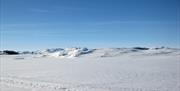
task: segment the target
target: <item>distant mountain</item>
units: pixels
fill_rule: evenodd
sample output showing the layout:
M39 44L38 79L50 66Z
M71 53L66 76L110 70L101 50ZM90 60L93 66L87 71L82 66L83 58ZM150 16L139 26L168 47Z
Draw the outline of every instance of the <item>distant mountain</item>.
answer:
M19 52L11 50L3 50L5 51L0 51L0 55L18 55L19 53Z
M64 48L66 49L60 48L54 48L42 50L34 51L24 51L20 52L9 50L0 51L0 55L24 55L28 54L33 55L40 57L56 57L69 58L83 56L86 54L89 54L86 56L103 57L111 57L125 55L157 55L180 55L180 49L174 48L167 48L163 47L159 48L151 48L141 47L125 48L105 48L93 49L83 48L79 48L73 47L75 48Z

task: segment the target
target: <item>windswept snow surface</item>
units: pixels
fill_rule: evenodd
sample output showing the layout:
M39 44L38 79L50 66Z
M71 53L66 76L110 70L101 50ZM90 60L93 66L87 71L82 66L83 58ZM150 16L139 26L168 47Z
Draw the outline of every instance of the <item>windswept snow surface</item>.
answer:
M34 54L10 55L0 55L0 91L180 91L180 50L171 48L164 48L158 49L152 48L143 50L139 49L131 48L112 48L92 49L92 50L85 48L72 48L62 49L50 49L39 51Z

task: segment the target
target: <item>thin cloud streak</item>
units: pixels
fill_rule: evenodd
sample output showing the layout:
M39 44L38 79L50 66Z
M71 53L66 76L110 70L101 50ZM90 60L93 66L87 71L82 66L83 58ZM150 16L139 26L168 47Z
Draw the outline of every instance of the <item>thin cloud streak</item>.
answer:
M149 23L153 24L152 23L156 24L160 23L161 24L175 24L180 22L180 21L170 21L172 22L168 21L91 21L93 22L89 21L84 22L82 21L83 22L79 21L74 21L72 22L47 22L49 23L43 22L29 23L20 23L12 24L14 23L10 24L12 23L8 24L3 24L0 26L7 27L11 27L24 26L28 26L32 27L37 26L42 26L46 25L44 26L51 25L71 25L75 23L78 25L84 25L88 24L89 26L89 24L94 25L101 25L116 24L151 24Z
M41 13L46 13L51 12L49 10L45 9L31 8L33 9L28 9L32 12L36 12Z

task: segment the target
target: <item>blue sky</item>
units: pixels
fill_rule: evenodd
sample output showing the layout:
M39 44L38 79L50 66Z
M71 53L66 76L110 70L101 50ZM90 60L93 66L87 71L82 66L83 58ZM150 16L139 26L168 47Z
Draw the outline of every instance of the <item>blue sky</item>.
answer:
M180 0L0 0L1 2L0 30L1 34L1 49L31 50L47 48L58 47L88 47L92 48L111 47L132 47L136 46L157 47L161 46L176 47L180 47L180 28L179 24L180 18Z

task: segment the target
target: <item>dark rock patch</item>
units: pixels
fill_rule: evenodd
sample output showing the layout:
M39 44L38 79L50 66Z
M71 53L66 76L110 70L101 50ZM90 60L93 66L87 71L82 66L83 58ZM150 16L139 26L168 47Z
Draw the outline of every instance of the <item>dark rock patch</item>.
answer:
M9 50L5 50L4 49L3 54L8 55L18 55L20 53L18 52Z
M132 49L141 50L149 50L149 48L143 47L135 47Z

